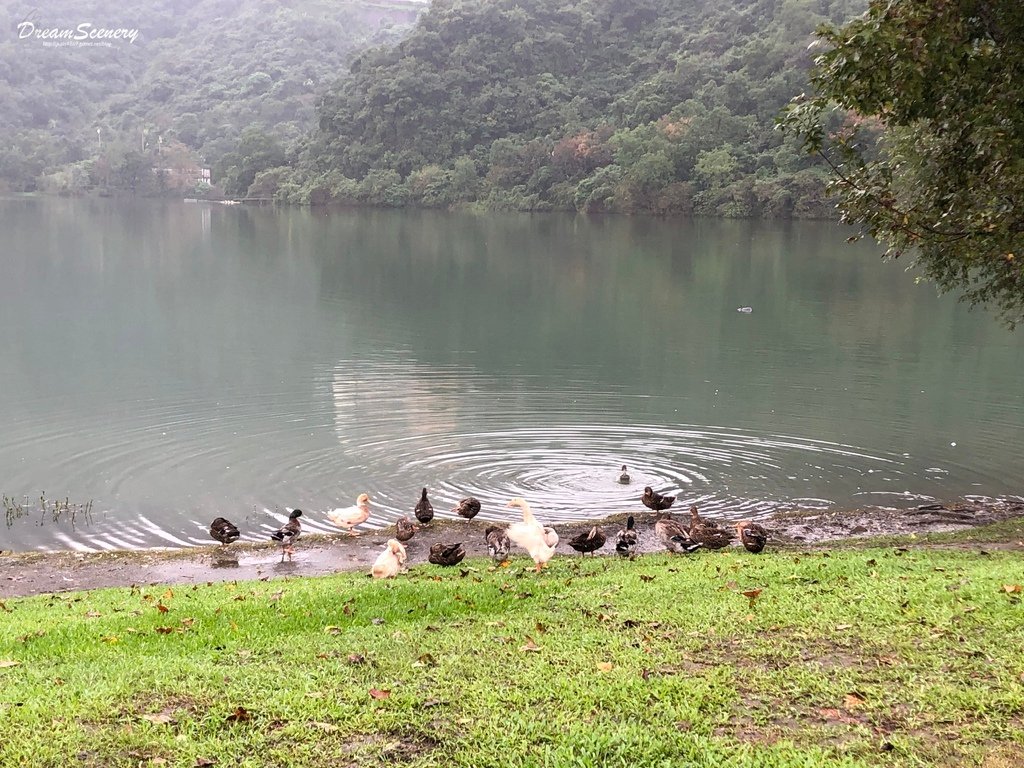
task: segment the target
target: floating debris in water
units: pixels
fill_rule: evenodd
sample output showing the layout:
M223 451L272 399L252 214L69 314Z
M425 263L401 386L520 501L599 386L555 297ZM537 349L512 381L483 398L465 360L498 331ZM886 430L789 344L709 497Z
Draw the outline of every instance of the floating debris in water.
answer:
M743 306L745 307L741 307L737 308L737 311L743 313L752 313L752 307L748 306Z

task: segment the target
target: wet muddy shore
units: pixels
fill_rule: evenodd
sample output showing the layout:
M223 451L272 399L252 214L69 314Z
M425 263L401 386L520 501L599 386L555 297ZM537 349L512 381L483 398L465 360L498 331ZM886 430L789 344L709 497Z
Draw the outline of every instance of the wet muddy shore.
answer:
M262 579L322 575L343 571L367 570L395 529L389 528L364 532L352 538L344 534L304 536L297 544L294 560L281 562L281 553L272 543L190 548L90 553L66 552L28 553L0 552L0 598L131 585ZM866 541L883 536L952 532L1024 517L1024 502L977 503L964 501L899 509L869 508L842 510L791 509L778 512L763 524L770 532L769 548L807 547L841 541ZM463 541L469 557L486 555L484 529L491 523L442 520L423 527L407 545L410 567L425 564L431 543ZM610 541L596 555L614 555L614 533L624 525L625 514L598 521L558 524L560 556L580 557L565 542L596 524L603 527ZM652 528L658 516L644 509L635 513L641 553L662 550ZM994 544L1024 552L1024 543L1015 539ZM513 549L513 557L526 557L524 552Z

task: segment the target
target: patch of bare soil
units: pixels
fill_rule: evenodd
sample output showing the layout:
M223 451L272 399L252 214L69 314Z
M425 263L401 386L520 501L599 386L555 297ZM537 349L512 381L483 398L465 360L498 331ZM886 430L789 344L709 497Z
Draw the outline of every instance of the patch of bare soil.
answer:
M237 543L227 547L88 553L66 552L42 553L0 553L0 598L121 586L268 579L331 574L342 571L367 571L394 532L393 527L352 536L305 535L297 544L294 560L281 562L280 551L271 544ZM891 535L963 530L1024 516L1024 503L960 503L900 509L875 508L835 511L797 509L781 511L763 523L770 533L769 547L797 546ZM407 545L409 566L418 567L425 565L431 543L463 541L468 557L486 556L485 522L437 521L421 529ZM580 558L565 542L595 525L603 526L609 541L597 555L614 556L615 533L624 526L625 514L601 520L558 524L559 552L564 557ZM658 515L640 510L634 514L640 537L639 553L663 551L653 529ZM986 542L985 549L1010 548L1024 550L1024 545L1014 540ZM523 557L522 551L513 551L513 556Z

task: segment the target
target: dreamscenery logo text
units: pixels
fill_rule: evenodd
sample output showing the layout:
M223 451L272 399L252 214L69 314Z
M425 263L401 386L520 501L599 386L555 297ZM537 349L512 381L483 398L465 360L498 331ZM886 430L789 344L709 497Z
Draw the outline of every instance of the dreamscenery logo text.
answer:
M17 25L18 40L32 39L41 41L46 45L112 45L115 40L133 45L139 34L139 29L119 28L108 28L95 25L89 22L83 22L74 27L48 27L38 26L35 22L26 19Z

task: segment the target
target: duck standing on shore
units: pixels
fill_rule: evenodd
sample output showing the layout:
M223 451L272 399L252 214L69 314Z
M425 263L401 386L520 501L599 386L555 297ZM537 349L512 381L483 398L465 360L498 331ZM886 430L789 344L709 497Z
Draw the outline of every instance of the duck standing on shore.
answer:
M239 529L226 519L222 517L217 517L212 522L209 531L211 537L225 546L239 539L240 535Z
M519 496L510 500L507 506L521 508L523 517L522 522L514 523L507 528L506 532L510 540L526 550L534 561L537 573L541 571L544 566L554 555L559 540L556 532L552 528L543 526L536 520L527 501Z
M355 526L364 523L370 516L369 502L371 498L365 493L361 493L358 497L354 506L330 510L326 514L328 518L334 525L346 529L350 536L358 535L353 530Z
M298 519L302 514L302 510L296 509L290 513L288 522L277 530L270 534L270 538L280 543L282 548L282 555L281 562L283 562L286 554L291 562L294 551L294 544L298 539L301 533L301 524Z
M752 553L757 554L761 553L766 545L768 538L768 531L760 525L749 521L742 521L736 524L736 529L741 542L746 549Z
M395 527L396 529L396 534L395 538L400 542L407 542L413 537L418 527L406 516L403 516L396 521Z
M406 548L396 539L389 539L384 550L375 561L371 571L372 577L376 579L393 578L404 568L407 558Z
M467 520L471 520L481 511L481 504L479 500L471 496L461 499L458 504L451 510Z
M671 552L679 554L690 554L701 547L701 543L693 539L685 527L670 516L666 515L657 521L655 525L655 532L662 544Z
M620 556L634 558L638 547L639 541L638 533L635 529L635 521L633 516L629 516L627 519L626 527L618 532L616 543L616 551Z
M414 510L414 514L416 518L420 523L425 525L430 523L434 516L434 511L431 503L428 498L426 486L422 490L421 497L415 506Z
M666 510L671 507L675 500L676 496L669 496L658 493L648 486L644 490L641 500L644 505L655 512Z
M606 542L606 536L599 526L594 526L588 531L580 534L568 540L569 546L584 555L588 552L592 553L604 546Z
M431 546L428 558L429 562L436 565L447 566L454 566L461 562L464 558L466 553L461 542L452 544L437 543Z
M488 526L485 532L485 537L487 544L488 553L495 563L500 564L506 562L510 551L511 541L505 531L505 530L497 526Z
M693 505L690 510L691 516L691 525L689 531L690 538L699 543L704 547L711 550L725 548L735 537L730 531L721 528L715 523L702 518L699 514L697 507Z

